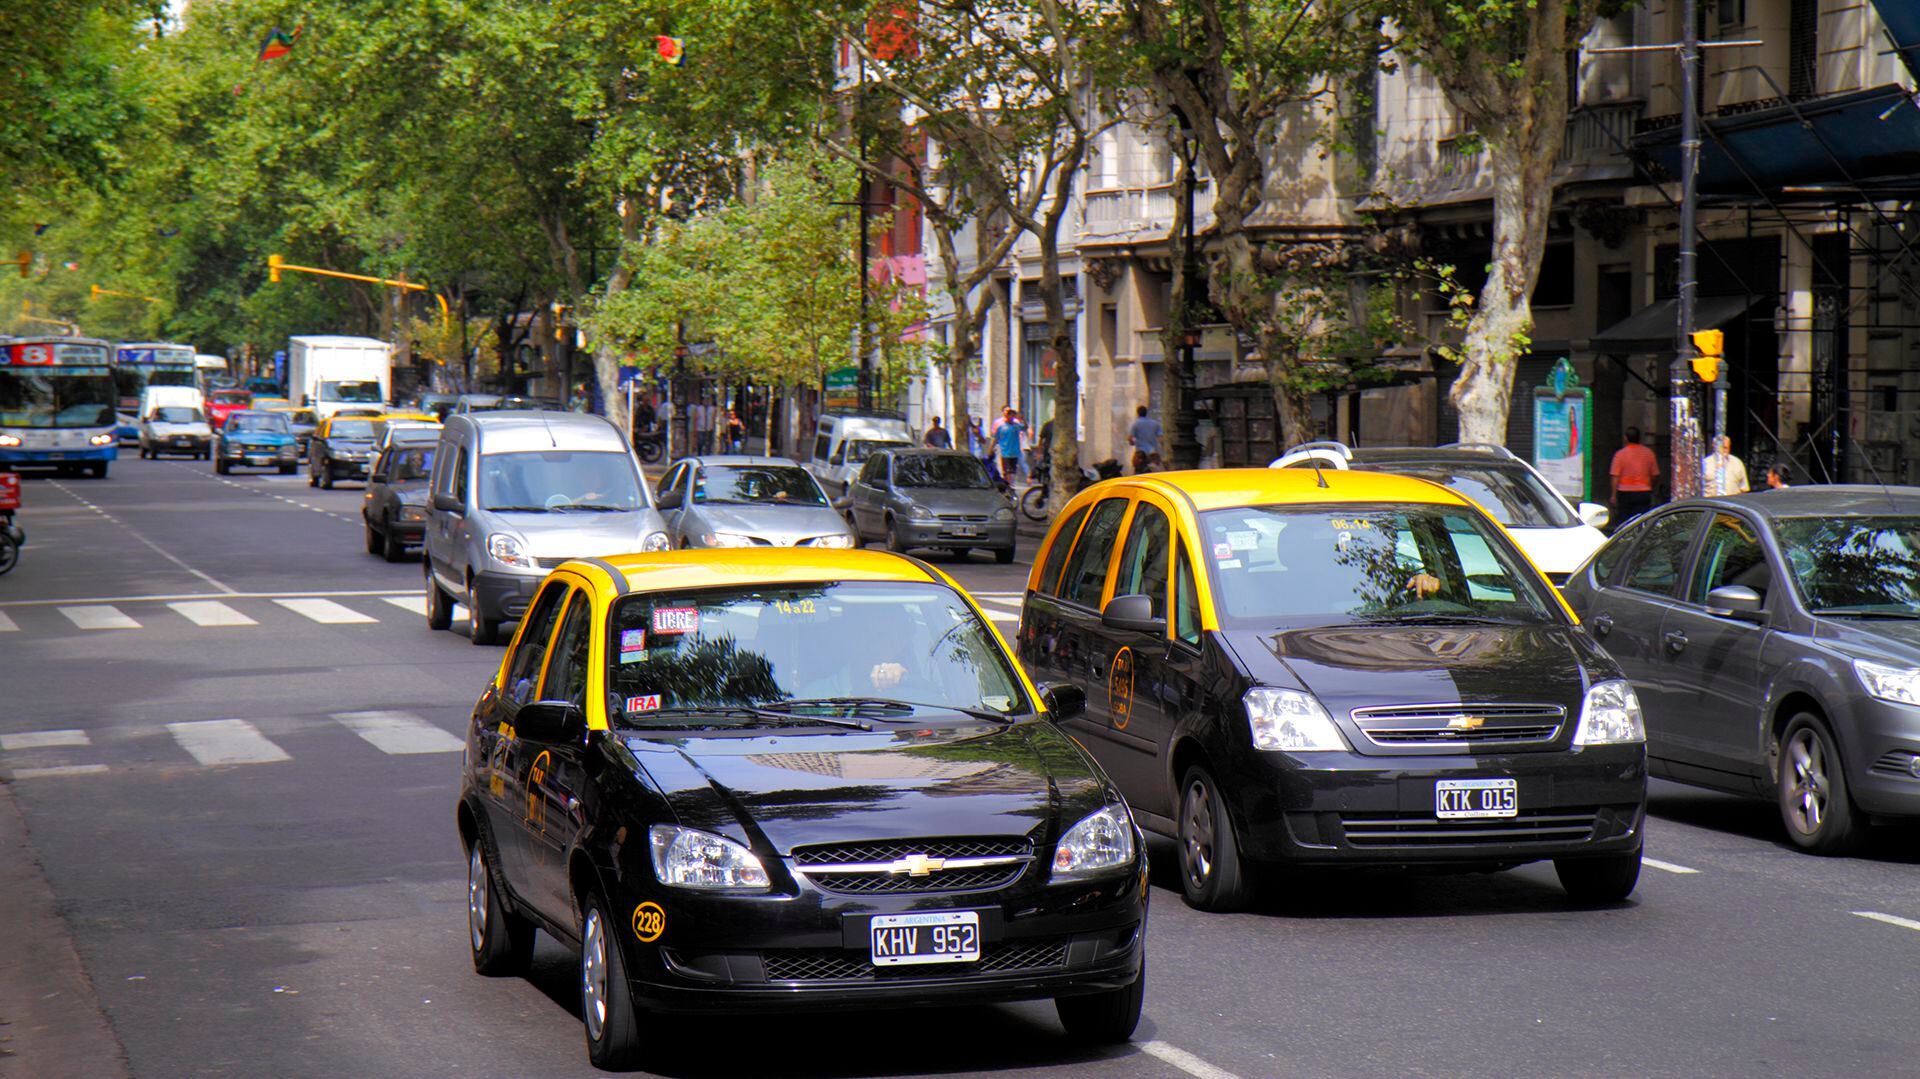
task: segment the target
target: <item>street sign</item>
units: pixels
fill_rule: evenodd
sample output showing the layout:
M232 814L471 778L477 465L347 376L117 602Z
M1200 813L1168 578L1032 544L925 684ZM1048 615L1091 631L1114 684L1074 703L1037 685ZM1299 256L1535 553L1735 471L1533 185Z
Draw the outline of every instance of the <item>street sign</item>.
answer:
M620 365L619 372L618 386L624 391L640 379L641 375L640 368L636 365Z
M852 366L833 369L828 372L825 379L824 401L827 408L850 408L859 406L859 368Z

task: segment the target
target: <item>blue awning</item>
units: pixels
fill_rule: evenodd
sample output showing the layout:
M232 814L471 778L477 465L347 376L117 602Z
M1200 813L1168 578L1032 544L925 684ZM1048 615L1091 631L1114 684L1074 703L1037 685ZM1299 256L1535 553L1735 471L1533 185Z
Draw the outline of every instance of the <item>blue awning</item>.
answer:
M1911 0L1873 0L1873 4L1893 41L1894 47L1911 73L1920 79L1920 5Z
M1789 200L1810 195L1856 197L1846 185L1856 184L1864 196L1920 188L1920 101L1901 86L1891 85L1703 120L1703 142L1697 188L1703 197L1768 195ZM1669 127L1635 136L1635 147L1670 178L1679 176L1679 128ZM1820 189L1798 192L1781 190L1796 187ZM1916 19L1920 19L1920 4L1914 5Z

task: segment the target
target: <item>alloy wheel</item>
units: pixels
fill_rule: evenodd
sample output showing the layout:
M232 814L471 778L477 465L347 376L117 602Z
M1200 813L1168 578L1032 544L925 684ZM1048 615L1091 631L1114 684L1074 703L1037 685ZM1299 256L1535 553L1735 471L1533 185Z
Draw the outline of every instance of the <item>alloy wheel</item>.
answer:
M1790 769L1788 808L1790 821L1798 831L1809 835L1818 832L1827 818L1831 784L1828 776L1825 748L1812 729L1800 729L1788 743L1785 765Z
M1188 787L1182 809L1184 870L1195 887L1203 887L1212 873L1214 825L1211 794L1204 782L1195 779Z
M583 930L581 956L582 1010L590 1039L598 1042L604 1029L608 1015L608 989L606 965L606 953L607 943L603 924L598 907L589 906Z
M476 837L471 851L469 867L469 917L470 939L473 950L477 953L484 949L489 913L489 884L480 842Z

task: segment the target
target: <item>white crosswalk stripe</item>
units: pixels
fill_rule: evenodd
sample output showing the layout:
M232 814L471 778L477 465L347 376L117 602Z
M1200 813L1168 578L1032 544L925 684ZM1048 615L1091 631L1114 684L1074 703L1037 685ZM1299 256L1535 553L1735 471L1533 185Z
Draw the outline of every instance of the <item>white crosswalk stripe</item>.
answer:
M384 601L401 609L422 616L426 613L424 596L419 595L383 596Z
M167 604L171 608L199 626L249 626L258 624L256 620L219 601L181 601Z
M77 627L84 630L141 629L141 624L111 605L78 605L74 606L62 606L57 609Z
M0 734L0 751L14 751L39 748L85 746L91 745L87 731L72 729L64 729L4 734Z
M465 745L459 738L419 717L405 712L381 711L334 714L333 718L347 727L360 737L383 752L394 755L409 755L460 751Z
M0 611L0 632L18 631L18 626L4 611Z
M345 624L374 623L376 619L328 599L318 598L276 599L274 603L321 624Z
M167 728L178 744L201 764L211 766L221 765L265 763L290 760L289 756L277 745L268 739L251 723L237 719L168 723Z

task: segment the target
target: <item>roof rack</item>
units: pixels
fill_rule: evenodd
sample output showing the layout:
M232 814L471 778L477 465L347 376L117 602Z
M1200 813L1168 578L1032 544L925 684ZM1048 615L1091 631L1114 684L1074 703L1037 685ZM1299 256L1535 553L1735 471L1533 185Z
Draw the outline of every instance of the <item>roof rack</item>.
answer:
M1520 458L1504 445L1485 443L1461 442L1454 442L1441 445L1435 448L1443 449L1464 450L1491 453L1517 462Z

